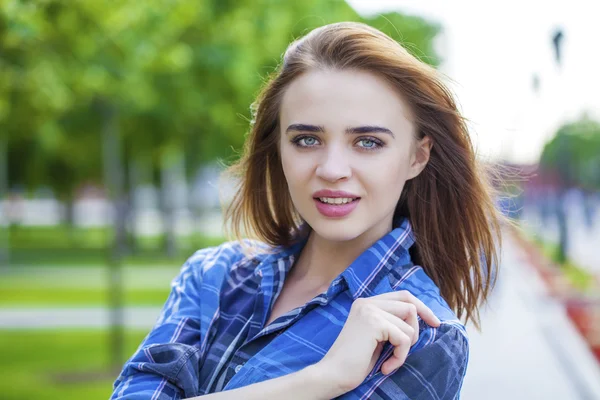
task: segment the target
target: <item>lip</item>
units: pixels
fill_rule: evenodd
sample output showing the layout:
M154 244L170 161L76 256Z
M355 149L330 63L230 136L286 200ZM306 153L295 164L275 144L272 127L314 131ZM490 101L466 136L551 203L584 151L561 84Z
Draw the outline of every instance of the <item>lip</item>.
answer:
M360 197L349 203L336 205L323 203L317 198L313 199L314 200L317 210L324 216L332 218L339 218L344 217L351 213L357 206L360 200ZM321 197L327 197L326 195Z
M316 192L313 194L313 198L325 197L334 198L360 198L360 197L356 195L349 192L333 190L325 189L324 190L320 190Z

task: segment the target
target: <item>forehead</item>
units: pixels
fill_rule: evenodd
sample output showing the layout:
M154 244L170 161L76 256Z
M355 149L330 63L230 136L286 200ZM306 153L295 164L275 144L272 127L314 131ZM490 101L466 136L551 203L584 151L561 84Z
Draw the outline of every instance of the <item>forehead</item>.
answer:
M369 72L352 70L310 70L294 80L285 91L281 106L281 119L283 123L297 123L301 122L319 124L332 128L343 125L343 127L370 124L381 124L393 130L411 128L410 113L408 105L394 88L382 78Z

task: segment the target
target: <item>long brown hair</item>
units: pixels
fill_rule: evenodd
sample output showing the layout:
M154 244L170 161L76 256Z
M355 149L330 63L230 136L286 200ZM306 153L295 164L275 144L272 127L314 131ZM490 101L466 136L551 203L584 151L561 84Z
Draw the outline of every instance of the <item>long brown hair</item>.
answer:
M492 287L492 277L498 264L501 216L495 206L489 176L476 158L465 121L458 110L452 95L440 78L438 71L414 57L397 42L378 30L362 23L344 22L320 27L290 44L283 57L283 61L262 89L253 105L253 119L242 157L225 172L238 179L239 187L225 213L226 228L239 241L243 236L254 237L273 246L286 246L292 243L303 220L294 209L282 168L279 151L279 114L283 93L293 80L309 69L351 69L367 71L382 77L403 96L412 109L417 138L429 136L433 142L429 162L419 175L406 183L395 211L394 221L401 217L408 217L414 231L416 243L411 250L413 262L421 266L440 289L441 294L459 318L464 317L466 324L470 319L479 330L479 306L485 302Z

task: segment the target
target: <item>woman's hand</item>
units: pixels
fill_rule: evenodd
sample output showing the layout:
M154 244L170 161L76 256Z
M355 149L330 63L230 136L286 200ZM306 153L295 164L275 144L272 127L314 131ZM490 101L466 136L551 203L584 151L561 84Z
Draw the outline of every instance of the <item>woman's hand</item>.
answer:
M408 291L397 291L366 298L359 298L353 302L348 318L337 339L324 357L317 365L328 375L332 377L343 393L350 391L360 385L373 368L380 355L384 345L388 340L395 348L392 355L381 365L381 373L388 374L399 368L404 363L411 346L415 344L419 336L419 331L417 315L430 325L437 328L441 323L430 309Z

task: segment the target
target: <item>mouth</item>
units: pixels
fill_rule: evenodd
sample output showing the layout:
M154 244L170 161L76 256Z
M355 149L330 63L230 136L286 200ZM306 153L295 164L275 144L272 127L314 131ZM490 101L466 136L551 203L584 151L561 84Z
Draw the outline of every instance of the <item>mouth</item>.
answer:
M357 206L360 200L360 197L352 198L343 198L339 197L335 198L327 197L315 197L314 199L317 210L324 216L331 218L339 218L344 217L351 213Z
M343 205L351 203L359 200L361 198L359 197L351 198L335 197L337 198L327 197L315 197L314 199L324 204L335 205Z

